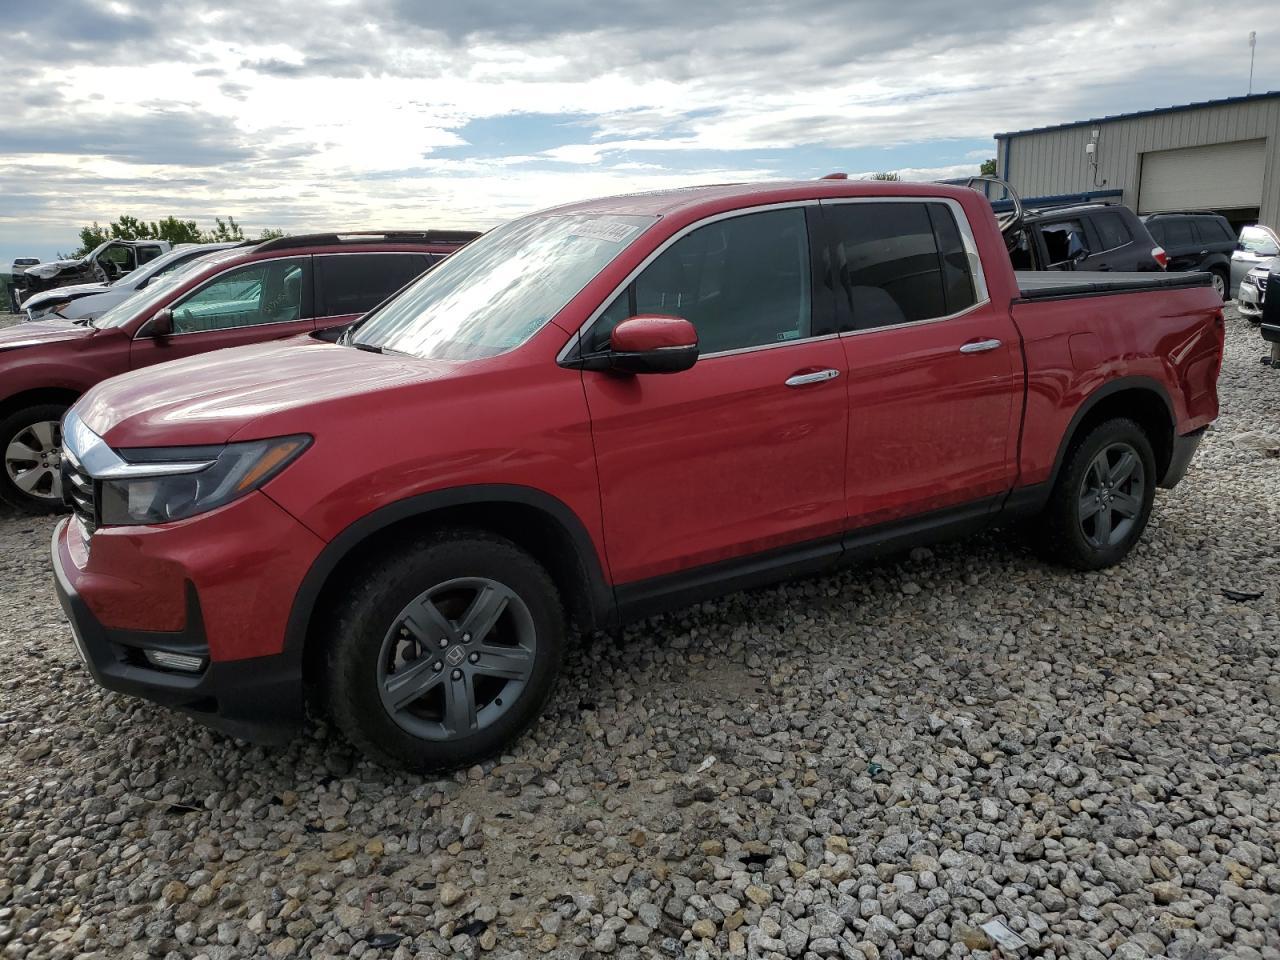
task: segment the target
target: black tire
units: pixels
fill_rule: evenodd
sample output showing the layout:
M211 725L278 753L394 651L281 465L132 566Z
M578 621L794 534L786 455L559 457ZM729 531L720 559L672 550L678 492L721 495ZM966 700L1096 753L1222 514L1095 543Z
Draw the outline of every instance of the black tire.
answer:
M350 586L347 598L338 604L326 642L322 677L318 678L324 701L322 706L351 743L379 764L422 772L436 772L472 765L502 750L535 722L553 692L565 646L566 621L561 599L552 580L540 564L508 540L481 530L452 528L415 540L382 561ZM484 683L504 684L483 709L501 709L487 726L443 739L414 734L401 724L418 722L417 716L396 718L383 701L386 667L385 644L418 643L419 639L399 640L405 609L434 589L471 578L498 583L519 599L521 628L536 631L529 675L521 680L518 692L505 704L501 698L509 682L468 675L464 682L469 691L478 692ZM414 664L444 657L439 651L421 651L408 663L398 664L395 670L409 670ZM434 688L412 707L426 713ZM438 677L438 696L446 697L447 677ZM445 664L445 675L468 664ZM491 649L482 637L480 646L460 649ZM448 701L441 701L441 726ZM492 631L505 627L505 621L498 620ZM462 616L448 622L457 628Z
M1045 559L1079 570L1098 570L1117 564L1127 556L1144 531L1153 505L1156 482L1156 466L1151 443L1140 425L1126 417L1106 421L1093 428L1074 445L1068 453L1045 511L1041 516L1034 532L1036 547ZM1105 482L1097 497L1105 498L1105 521L1101 519L1101 510L1094 516L1085 517L1086 511L1098 508L1099 499L1084 497L1098 486L1094 464L1105 451L1109 458L1126 449L1131 450L1138 460L1141 476L1116 484L1108 499ZM1105 538L1099 534L1099 522L1116 523ZM1121 503L1132 515L1121 515ZM1094 502L1081 507L1086 498Z
M60 490L60 480L55 487L53 476L57 471L60 460L60 430L55 433L53 441L59 450L59 455L20 463L31 463L30 467L19 466L17 460L11 463L9 451L14 442L27 435L27 431L35 425L60 422L68 407L61 404L38 404L14 412L0 420L0 501L24 513L37 514L63 511L67 508L60 495L52 497L54 490ZM11 473L11 469L20 475L26 469L36 470L39 476L34 495L21 488Z

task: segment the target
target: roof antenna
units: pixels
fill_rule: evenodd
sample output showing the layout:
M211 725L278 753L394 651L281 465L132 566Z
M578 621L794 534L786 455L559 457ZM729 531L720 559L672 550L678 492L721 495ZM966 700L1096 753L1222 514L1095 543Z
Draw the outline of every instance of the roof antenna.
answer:
M847 180L849 175L845 172L833 172L818 178L822 180Z

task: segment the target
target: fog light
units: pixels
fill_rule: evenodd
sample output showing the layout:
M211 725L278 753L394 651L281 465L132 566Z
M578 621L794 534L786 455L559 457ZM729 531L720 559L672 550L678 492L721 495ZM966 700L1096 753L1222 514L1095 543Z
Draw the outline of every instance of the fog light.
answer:
M144 656L154 666L186 672L197 672L203 667L204 659L198 656L175 653L161 650L144 650Z

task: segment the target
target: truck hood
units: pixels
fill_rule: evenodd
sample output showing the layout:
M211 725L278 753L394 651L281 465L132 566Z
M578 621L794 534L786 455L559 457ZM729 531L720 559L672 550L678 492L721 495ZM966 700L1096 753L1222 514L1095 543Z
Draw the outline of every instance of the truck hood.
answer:
M0 353L12 350L52 343L81 339L95 334L94 328L62 320L49 320L14 325L0 329Z
M84 424L115 448L213 444L307 431L311 423L324 423L324 405L354 396L369 397L370 410L383 401L372 398L374 393L445 376L458 368L456 364L374 354L301 336L284 341L226 349L128 373L95 386L75 406ZM302 431L289 413L311 407Z
M46 279L50 278L65 270L78 267L84 264L84 259L61 259L63 260L50 261L28 267L25 272L31 276Z

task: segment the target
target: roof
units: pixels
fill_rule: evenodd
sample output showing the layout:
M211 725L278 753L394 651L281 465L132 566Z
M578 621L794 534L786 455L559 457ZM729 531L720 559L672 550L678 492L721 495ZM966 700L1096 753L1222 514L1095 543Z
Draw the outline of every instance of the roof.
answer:
M539 215L604 214L660 217L717 207L730 209L742 206L792 202L825 197L902 196L966 196L967 188L920 182L861 180L824 180L772 181L698 186L604 197L575 202L539 211Z
M1024 135L1092 125L1192 110L1244 104L1280 97L1280 91L1269 91L1263 93L1157 108L1141 111L1107 116L994 134L994 138L1001 139Z

